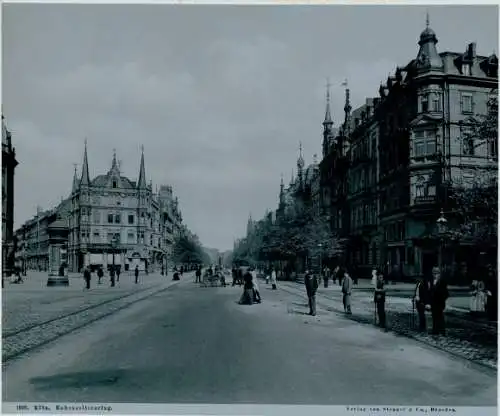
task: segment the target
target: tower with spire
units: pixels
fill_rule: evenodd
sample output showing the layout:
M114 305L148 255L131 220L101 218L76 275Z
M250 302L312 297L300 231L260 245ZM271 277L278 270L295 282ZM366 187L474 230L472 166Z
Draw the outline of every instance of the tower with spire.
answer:
M249 217L247 223L247 230L246 228L247 237L251 235L253 232L254 226L254 222L253 222L251 213L250 212Z
M144 146L141 146L141 157L139 171L139 175L137 183L138 202L137 215L137 227L138 243L142 245L146 244L150 237L147 232L148 202L148 191L147 187L146 178L144 156Z
M84 144L84 154L82 167L82 171L80 183L80 187L88 187L90 184L89 170L88 166L87 145L87 139L85 139Z
M79 183L77 171L77 165L75 162L74 167L74 173L72 185L72 194L76 193L77 192L79 187Z
M331 85L328 79L327 81L326 104L325 118L323 122L323 158L328 154L331 143L333 139L333 123L331 114L330 103L330 87Z
M304 171L303 173L305 163L303 158L302 151L302 142L300 142L299 145L299 156L297 160L297 176L299 188L302 189L303 185L303 179Z

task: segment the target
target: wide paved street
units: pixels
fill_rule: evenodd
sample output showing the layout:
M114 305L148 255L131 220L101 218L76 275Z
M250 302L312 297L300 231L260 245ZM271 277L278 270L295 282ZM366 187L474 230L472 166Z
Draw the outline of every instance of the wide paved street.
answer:
M239 287L200 288L189 278L168 289L5 364L3 371L3 400L9 402L37 401L54 402L104 402L195 403L325 404L461 405L465 406L496 405L497 389L496 372L420 344L413 340L387 333L374 327L349 320L320 308L316 317L306 316L307 308L302 299L284 290L272 291L261 281L262 305L238 306Z

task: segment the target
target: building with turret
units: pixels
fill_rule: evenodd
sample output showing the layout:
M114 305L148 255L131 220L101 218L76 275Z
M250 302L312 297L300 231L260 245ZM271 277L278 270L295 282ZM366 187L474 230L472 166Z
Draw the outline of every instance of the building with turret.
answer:
M75 172L71 197L72 207L69 223L69 266L72 271L79 271L86 265L107 268L113 261L125 271L137 267L141 270L153 271L165 268L169 254L171 254L174 237L180 230L182 219L177 198L173 198L171 187L162 186L159 193L153 191L152 183L147 183L143 149L140 160L138 179L134 181L122 175L115 153L110 168L107 173L90 178L86 142L85 145L82 169L80 178Z
M2 275L10 275L14 266L15 254L15 246L13 229L14 221L14 175L15 169L18 164L15 149L12 145L12 138L11 133L6 126L3 114L2 115Z
M420 35L416 57L404 66L399 66L379 88L379 97L370 99L351 113L348 88L346 92L345 118L339 134L332 140L331 129L333 125L327 97L327 112L323 126L323 159L320 164L323 204L331 214L333 230L350 239L345 259L348 265L361 267L360 273L368 275L372 267L383 266L387 272L395 272L394 276L418 277L428 273L431 268L442 261L447 264L463 264L465 268L473 267L472 247L462 240L445 243L437 235L437 220L443 212L451 229L457 225L448 195L449 184L465 185L481 177L498 177L497 137L472 137L470 133L471 119L489 114L498 94L498 60L495 54L484 56L477 54L475 42L468 44L463 52L437 52L438 39L427 17L426 26Z

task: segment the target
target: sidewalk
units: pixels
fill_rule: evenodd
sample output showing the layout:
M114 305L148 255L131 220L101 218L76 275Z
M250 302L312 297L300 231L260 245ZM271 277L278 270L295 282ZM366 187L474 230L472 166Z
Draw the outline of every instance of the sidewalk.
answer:
M101 285L97 284L97 277L93 274L91 282L91 290L84 289L85 284L82 277L70 278L70 285L66 287L47 287L46 283L48 276L46 272L30 272L25 278L25 283L19 284L6 283L5 287L2 292L2 332L6 333L73 312L134 293L168 284L172 281L172 275L164 276L159 274L139 275L139 283L135 285L135 277L131 274L122 274L115 287L110 287L109 276L104 276ZM192 273L186 273L182 280L193 279Z
M497 370L497 322L475 321L461 309L450 305L463 303L463 297L452 297L445 312L447 331L447 336L437 336L418 332L418 317L409 298L399 296L387 295L386 302L387 326L389 331L418 340L457 356L473 361ZM361 291L355 285L352 295L352 315L343 315L342 295L340 285L331 285L327 288L320 286L317 293L317 302L319 307L331 312L340 313L348 319L367 324L375 324L375 306L373 302L373 292ZM297 294L305 297L305 291L302 284L295 284L291 282L280 282L283 289L290 289ZM431 322L430 316L427 322ZM461 299L457 301L453 299Z

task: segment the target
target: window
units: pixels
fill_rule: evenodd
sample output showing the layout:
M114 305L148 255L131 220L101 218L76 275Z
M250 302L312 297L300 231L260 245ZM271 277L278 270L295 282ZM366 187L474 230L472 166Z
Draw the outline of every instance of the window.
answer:
M113 239L113 233L108 232L107 235L107 242L110 243L111 243L111 242Z
M433 94L432 105L432 111L436 112L440 112L441 110L441 94L437 93L435 93Z
M498 157L497 156L497 138L493 138L488 140L488 156L494 158Z
M113 214L108 214L108 223L112 224L113 222Z
M463 141L463 151L464 155L469 155L471 156L475 154L475 150L474 139L471 137L465 137Z
M435 135L433 131L427 131L426 134L426 154L428 155L432 155L436 153L436 140Z
M473 111L473 98L471 94L469 93L462 93L461 98L461 112L464 113L472 113Z
M94 211L93 215L93 219L95 224L99 224L101 219L100 212L98 211Z
M127 236L128 240L128 243L134 243L135 241L135 237L133 232L129 232Z
M114 188L117 188L117 182L114 180L112 184L113 189Z
M113 237L117 244L120 244L121 240L121 236L120 233L115 233L113 236Z
M425 180L422 176L418 176L420 177L417 177L416 190L416 197L424 197L425 195Z
M428 94L426 93L421 96L421 102L422 112L424 113L428 111Z
M120 224L121 222L121 218L120 214L116 214L115 217L115 222L116 224Z
M429 184L427 188L427 196L436 196L436 186L433 184Z
M424 156L425 152L425 142L423 141L418 141L420 142L415 142L415 153L414 151L415 157L419 157Z
M467 64L462 64L462 74L468 76L472 75L471 74L470 69L470 64L466 63Z
M97 231L96 230L93 234L93 237L95 241L99 241L100 239L100 233Z
M134 215L128 215L128 224L134 224Z

